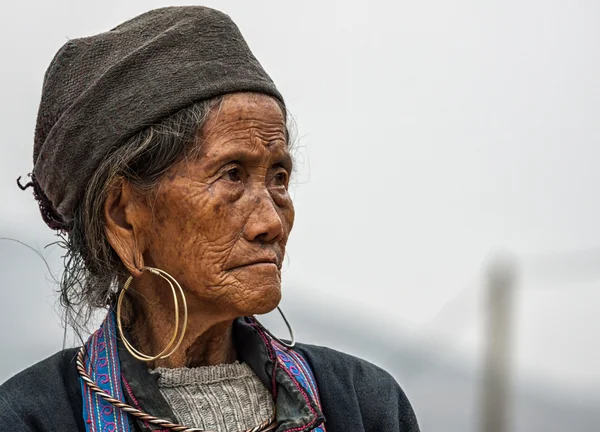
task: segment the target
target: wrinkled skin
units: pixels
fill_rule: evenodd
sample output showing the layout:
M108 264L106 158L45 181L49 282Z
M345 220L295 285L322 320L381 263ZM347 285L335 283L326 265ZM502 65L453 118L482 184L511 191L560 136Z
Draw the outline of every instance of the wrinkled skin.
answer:
M105 205L106 233L110 243L134 278L128 297L134 341L137 348L148 354L157 354L168 342L173 330L173 303L170 288L158 277L138 269L144 266L156 267L170 273L185 290L189 311L188 329L183 344L173 356L149 365L170 367L208 365L234 361L236 357L231 337L231 324L236 317L269 312L276 307L281 297L281 268L287 240L294 221L294 208L287 190L292 164L286 139L285 119L279 105L269 96L249 93L227 95L220 107L212 112L198 136L199 154L173 166L164 176L154 194L139 195L124 181L112 189Z

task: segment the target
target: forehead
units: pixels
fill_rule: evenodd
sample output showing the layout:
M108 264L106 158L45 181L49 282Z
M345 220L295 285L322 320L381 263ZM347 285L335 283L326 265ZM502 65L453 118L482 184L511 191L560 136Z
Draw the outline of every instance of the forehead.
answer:
M213 109L199 135L200 141L199 154L205 163L216 162L220 159L262 159L267 158L290 159L287 144L287 133L284 114L281 107L275 99L265 95L250 93L238 93L226 96L220 104Z
M225 96L220 104L211 112L203 129L204 134L208 134L216 132L223 127L231 127L235 123L244 123L250 126L261 126L285 130L285 118L281 107L275 99L266 95L254 93L233 93ZM240 124L239 127L244 127L244 124Z

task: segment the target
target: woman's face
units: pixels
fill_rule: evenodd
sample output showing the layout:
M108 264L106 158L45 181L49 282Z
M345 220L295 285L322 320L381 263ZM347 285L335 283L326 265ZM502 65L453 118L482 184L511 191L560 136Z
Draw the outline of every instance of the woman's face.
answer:
M287 240L294 221L294 207L287 189L293 164L288 149L284 116L279 106L272 98L260 94L240 93L227 96L222 103L209 117L199 136L200 147L197 155L174 166L166 173L153 199L148 202L148 218L142 231L144 247L143 256L145 265L163 269L177 279L186 292L189 301L190 295L209 309L233 316L266 313L278 305L281 295L281 268Z

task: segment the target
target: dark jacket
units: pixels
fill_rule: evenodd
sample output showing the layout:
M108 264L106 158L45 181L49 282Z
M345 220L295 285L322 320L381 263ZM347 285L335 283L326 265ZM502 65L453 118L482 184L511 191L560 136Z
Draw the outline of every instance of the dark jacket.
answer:
M394 379L385 371L363 360L327 348L309 345L298 344L295 349L305 357L313 370L320 394L327 432L418 432L419 428L412 408L404 393ZM75 367L76 349L69 349L58 353L23 371L0 386L0 431L61 431L66 432L85 431L82 415L82 395L79 376ZM135 396L135 401L148 413L164 418L175 420L172 411L159 392L154 374L149 374L144 364L134 359L119 347L119 353L122 371ZM293 429L298 432L312 429L315 419L308 416L304 401L294 397L294 388L286 374L276 373L277 394L276 399L278 416L284 417L276 431L281 432ZM238 324L236 330L236 347L242 360L247 362L268 387L271 380L269 359L265 357L267 351L249 327ZM156 430L146 425L136 422L132 430L143 431Z

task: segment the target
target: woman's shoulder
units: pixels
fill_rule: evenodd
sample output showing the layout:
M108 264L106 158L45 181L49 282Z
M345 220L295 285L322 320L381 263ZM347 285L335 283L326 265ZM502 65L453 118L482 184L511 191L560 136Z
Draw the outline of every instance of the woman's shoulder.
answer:
M81 396L75 363L76 349L67 349L59 352L25 369L8 380L0 386L0 431L10 426L10 430L23 431L30 430L44 430L45 425L63 425L64 430L77 430L78 426L75 421L74 410L80 411L75 405L80 404Z
M31 396L32 393L43 392L46 390L56 389L56 385L64 386L64 381L65 373L68 373L71 367L75 368L75 363L76 349L68 349L59 352L23 370L10 378L0 386L0 397L6 400L10 400L14 399L22 394L27 394Z
M326 347L298 343L297 349L307 360L314 373L328 423L332 430L355 430L357 424L362 424L366 430L383 430L393 432L419 432L418 422L412 407L405 393L392 375L383 369L363 359Z
M358 383L365 381L371 384L378 384L382 386L398 386L396 380L386 371L380 367L363 359L328 347L306 344L297 344L297 348L307 359L316 372L320 374L327 373L334 377L341 379L351 379L353 382Z

